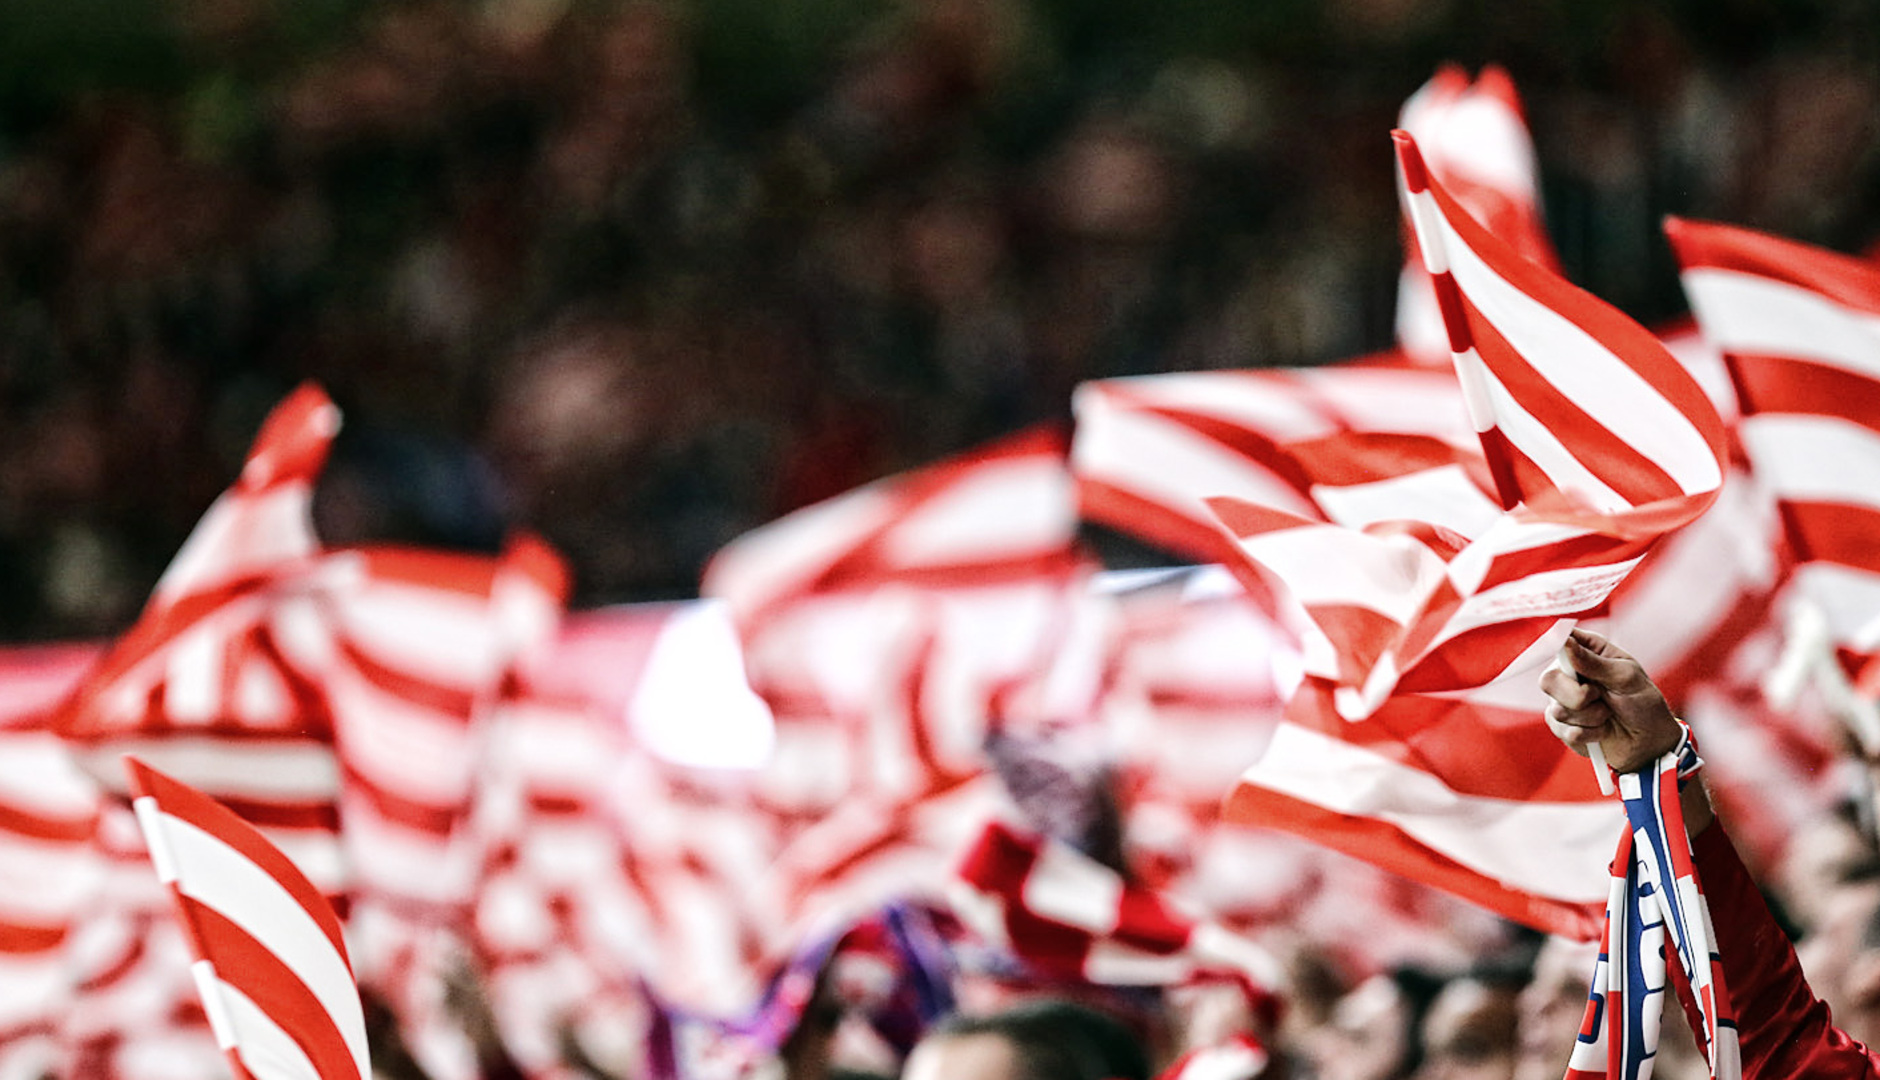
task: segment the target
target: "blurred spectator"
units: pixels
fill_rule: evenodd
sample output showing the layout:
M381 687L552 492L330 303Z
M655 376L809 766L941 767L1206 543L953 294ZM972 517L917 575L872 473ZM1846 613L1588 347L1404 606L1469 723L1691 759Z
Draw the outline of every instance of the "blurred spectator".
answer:
M1150 1066L1146 1052L1123 1024L1091 1008L1063 1001L1036 999L981 1016L956 1016L939 1024L916 1045L902 1072L902 1080L1149 1080Z

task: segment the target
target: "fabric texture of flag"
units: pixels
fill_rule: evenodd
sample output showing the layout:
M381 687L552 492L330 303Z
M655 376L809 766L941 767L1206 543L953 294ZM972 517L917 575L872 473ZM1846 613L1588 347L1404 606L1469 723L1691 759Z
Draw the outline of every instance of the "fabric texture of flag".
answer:
M1285 827L1476 900L1530 925L1586 938L1597 926L1600 838L1613 819L1583 767L1544 732L1534 680L1576 617L1596 613L1658 538L1698 518L1717 497L1725 451L1722 421L1698 385L1650 332L1490 236L1428 173L1410 135L1396 135L1406 207L1444 314L1456 368L1487 466L1489 503L1471 505L1470 488L1451 482L1447 502L1399 483L1366 489L1371 512L1348 528L1228 497L1210 502L1242 555L1237 570L1276 576L1304 608L1312 630L1304 639L1307 677L1267 750L1230 796L1229 816ZM1556 856L1534 858L1533 836L1548 836Z
M197 958L193 972L211 1027L239 1077L257 1080L370 1080L363 1010L336 913L293 863L230 810L201 793L131 759L127 762L136 809L159 878L169 886Z
M287 396L266 418L237 479L209 508L160 580L138 622L83 674L46 723L100 790L120 797L127 795L121 757L131 752L239 809L333 901L343 901L346 882L337 836L338 773L325 699L288 658L289 644L308 615L304 582L320 551L311 523L311 492L339 424L339 413L321 389L308 383ZM135 1060L214 1060L215 1050L184 966L172 962L187 951L179 930L163 914L168 899L148 873L145 845L125 804L104 800L91 841L97 871L88 896L76 906L67 970L73 997L59 1031L62 1074L105 1077L135 1074Z
M1719 224L1671 219L1665 227L1680 264L1682 282L1703 335L1725 356L1741 407L1739 434L1755 478L1775 501L1796 565L1790 575L1789 601L1810 607L1825 629L1826 645L1849 681L1859 685L1865 673L1880 674L1873 661L1880 651L1880 560L1871 539L1880 523L1880 423L1869 404L1880 392L1880 268L1867 261L1746 229ZM1867 702L1880 695L1880 680L1869 677L1859 696Z

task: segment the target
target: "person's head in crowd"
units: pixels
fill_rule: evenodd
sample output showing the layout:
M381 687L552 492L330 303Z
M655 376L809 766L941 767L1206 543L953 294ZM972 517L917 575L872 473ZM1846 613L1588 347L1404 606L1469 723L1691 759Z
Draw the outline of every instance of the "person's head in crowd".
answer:
M1870 1047L1880 1045L1880 902L1869 910L1857 949L1846 961L1838 991L1839 1001L1830 1005L1837 1026L1852 1037Z
M1417 1080L1513 1080L1518 1046L1518 988L1508 982L1474 975L1465 975L1449 980L1435 996L1423 1021L1422 1034L1425 1058Z
M1599 948L1597 942L1581 942L1559 936L1548 938L1538 951L1530 980L1517 998L1516 1080L1558 1080L1564 1070L1586 1010L1591 979Z
M1858 858L1820 880L1820 894L1813 898L1807 929L1796 946L1797 957L1813 990L1829 1007L1837 1025L1871 1046L1880 1036L1880 863Z
M1039 999L1015 1004L996 1012L982 1015L957 1014L941 1022L918 1043L906 1061L900 1080L1147 1080L1151 1073L1148 1055L1140 1041L1122 1022L1087 1006L1055 999Z
M1395 1080L1413 1075L1422 1064L1424 1053L1421 1035L1424 1016L1443 983L1438 977L1414 968L1401 968L1367 978L1337 1001L1326 1024L1316 1032L1304 1052L1312 1059L1317 1080Z
M1880 853L1860 826L1857 812L1851 801L1838 805L1833 813L1817 815L1810 819L1789 839L1770 883L1783 911L1804 937L1814 934L1831 915L1831 909L1843 903L1839 898L1845 889L1880 878Z

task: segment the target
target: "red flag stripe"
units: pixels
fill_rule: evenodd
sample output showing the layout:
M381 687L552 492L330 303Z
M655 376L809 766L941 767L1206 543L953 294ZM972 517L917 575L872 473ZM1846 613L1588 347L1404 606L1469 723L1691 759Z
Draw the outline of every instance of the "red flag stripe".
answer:
M227 846L235 855L255 865L281 888L318 928L342 959L346 956L342 928L321 895L290 860L226 808L198 790L182 784L132 758L129 763L138 795L152 797L163 813Z
M228 989L241 993L299 1047L322 1078L353 1076L356 1070L355 1052L324 1001L305 985L302 974L282 961L271 949L213 907L185 895L182 899L184 919L191 928L201 954L211 958L216 978ZM358 1075L370 1077L369 1071L359 1071ZM236 1020L237 1032L243 1026Z

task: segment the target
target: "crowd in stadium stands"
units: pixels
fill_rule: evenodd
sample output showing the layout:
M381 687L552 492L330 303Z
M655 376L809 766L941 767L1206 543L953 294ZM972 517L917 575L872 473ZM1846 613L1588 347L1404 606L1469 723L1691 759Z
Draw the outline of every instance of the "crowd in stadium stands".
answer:
M1089 379L1156 372L1327 364L1388 345L1402 248L1388 132L1402 100L1443 60L1506 63L1527 98L1552 231L1569 277L1647 321L1675 318L1683 303L1656 221L1667 212L1726 219L1849 251L1880 234L1880 68L1861 2L1489 6L1445 0L1315 0L1239 5L947 0L891 5L555 0L311 4L302 19L262 0L185 0L113 37L64 28L54 12L6 15L0 54L16 70L65 43L119 49L0 107L0 639L105 639L131 625L181 541L233 474L262 414L303 379L323 384L347 416L313 506L326 543L389 539L493 553L517 525L540 532L570 561L575 608L695 595L704 561L733 537L802 506L1043 421L1067 421L1072 390ZM1474 912L1410 962L1365 971L1326 941L1302 936L1288 955L1282 1000L1233 981L1158 991L1060 981L1014 990L994 972L961 971L955 1014L922 1034L904 1059L828 963L765 1075L785 1080L1145 1080L1154 1075L1285 1080L1543 1080L1560 1075L1581 1025L1596 949ZM1752 869L1839 1029L1880 1041L1880 850L1871 766L1851 745L1834 768L1845 797ZM446 1007L481 1038L486 1080L524 1076L502 1049L481 987L460 985ZM367 1001L376 1070L386 1080L422 1080L385 1002ZM1708 1076L1703 1054L1670 1006L1654 1073L1669 1080ZM569 1034L571 1070L594 1047Z
M1077 382L1129 372L1324 363L1387 344L1399 250L1387 131L1403 98L1442 61L1508 64L1531 105L1553 229L1571 277L1644 318L1681 306L1655 221L1665 211L1720 217L1847 249L1874 232L1873 70L1856 3L1499 10L1436 2L1263 3L1245 11L1013 0L797 8L735 3L328 3L300 16L254 0L195 0L168 6L112 1L81 10L27 3L5 18L13 92L0 141L0 632L16 639L89 636L123 627L270 402L307 376L329 387L352 421L321 506L329 537L392 536L487 548L509 523L537 527L576 563L579 604L689 594L704 556L733 534L802 504L1037 420L1061 418Z

